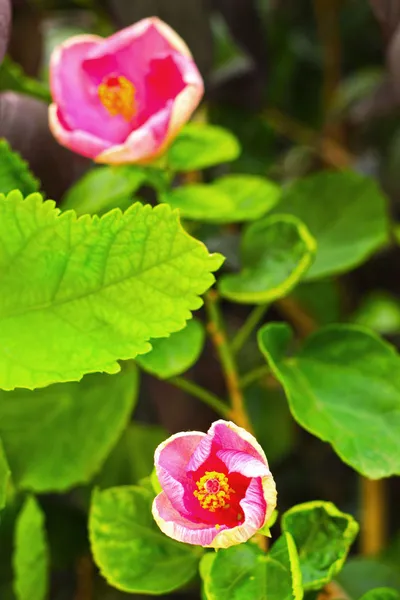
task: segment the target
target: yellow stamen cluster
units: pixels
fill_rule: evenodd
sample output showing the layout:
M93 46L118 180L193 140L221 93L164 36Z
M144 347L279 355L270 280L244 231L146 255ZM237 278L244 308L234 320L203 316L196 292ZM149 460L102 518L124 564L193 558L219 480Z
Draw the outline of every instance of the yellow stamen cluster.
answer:
M98 88L98 94L101 102L111 116L121 115L126 121L130 121L137 111L135 96L136 91L134 85L127 79L123 76L110 76L105 78Z
M235 492L229 485L228 477L222 473L212 471L210 472L206 472L204 476L200 478L200 480L196 482L197 489L193 493L200 503L201 507L212 512L222 508L229 509L229 502L231 494Z

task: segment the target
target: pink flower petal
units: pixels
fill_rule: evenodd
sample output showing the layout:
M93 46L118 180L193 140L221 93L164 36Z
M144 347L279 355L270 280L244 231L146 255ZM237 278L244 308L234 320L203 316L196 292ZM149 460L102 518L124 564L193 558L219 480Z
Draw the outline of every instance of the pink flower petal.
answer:
M52 104L49 108L49 126L54 136L60 144L82 155L93 159L109 147L110 143L91 134L85 131L76 129L71 131L63 121L56 105Z
M244 522L239 526L224 530L218 533L210 544L211 547L218 548L226 548L238 544L243 543L250 539L264 525L266 512L266 503L263 496L262 482L259 478L255 478L251 482L246 492L245 498L240 503L245 516Z
M237 472L249 478L256 477L263 477L271 474L265 463L243 451L231 450L218 450L216 454L225 464L227 467L229 472Z
M190 507L187 508L184 499L187 494L192 501L192 492L194 488L194 481L186 476L186 466L192 454L206 434L198 432L184 432L173 435L169 438L156 449L155 456L155 465L158 478L161 486L176 509L186 515L190 514Z
M154 115L143 125L131 133L128 137L125 143L112 146L97 156L95 160L99 163L116 164L132 163L145 164L157 157L160 153L160 141L165 139L168 129L168 124L170 120L171 110L171 106L167 106L164 110Z
M262 448L255 438L249 432L233 423L222 420L215 421L206 434L210 435L215 443L225 450L230 450L230 449L244 452L263 462L268 469L268 463L264 452Z
M181 59L177 59L181 61L182 75L185 86L175 99L167 103L164 109L154 115L140 127L131 133L124 144L115 146L104 152L96 158L96 162L112 164L133 163L146 164L164 153L167 148L196 109L204 93L204 85L197 68L191 60L183 64Z
M100 139L117 144L123 142L132 130L132 124L128 122L121 116L112 117L101 103L98 94L98 89L84 71L82 64L89 51L105 44L104 40L98 36L88 35L80 35L72 38L60 45L52 54L50 68L50 83L53 98L59 109L59 113L67 125L72 130L78 129L89 133Z
M223 524L220 528L213 525L194 522L184 517L177 512L169 500L166 494L162 492L153 500L152 512L155 520L163 533L178 541L190 544L204 546L206 547L212 545L214 539L219 532L223 531L227 528Z
M103 57L107 55L119 55L123 61L125 58L124 52L129 52L128 62L132 62L132 56L136 56L133 62L133 69L135 64L144 63L155 56L170 51L176 51L191 59L191 54L187 46L176 32L175 32L166 24L156 17L152 17L141 20L130 26L119 31L107 38L106 43L92 50L88 56L88 59L95 59ZM133 48L136 53L131 53Z

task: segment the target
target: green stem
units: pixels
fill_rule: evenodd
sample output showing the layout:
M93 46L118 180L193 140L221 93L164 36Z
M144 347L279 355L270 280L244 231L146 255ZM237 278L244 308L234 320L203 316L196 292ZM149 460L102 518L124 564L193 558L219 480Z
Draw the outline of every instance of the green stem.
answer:
M222 367L231 403L232 410L230 416L238 425L246 429L251 433L253 429L248 416L239 382L239 378L238 371L234 356L228 342L221 312L219 306L217 293L211 289L205 297L205 304L209 322L208 329L219 358L220 363Z
M230 407L219 398L207 390L195 383L182 377L173 377L173 378L166 380L171 384L197 398L212 408L216 412L225 418L229 418L231 412Z
M234 353L238 353L260 322L269 308L269 305L257 305L252 311L243 325L239 330L234 338L231 343L231 348Z
M242 390L254 383L260 379L267 376L270 372L270 368L266 365L262 365L252 370L246 374L240 379L240 383Z

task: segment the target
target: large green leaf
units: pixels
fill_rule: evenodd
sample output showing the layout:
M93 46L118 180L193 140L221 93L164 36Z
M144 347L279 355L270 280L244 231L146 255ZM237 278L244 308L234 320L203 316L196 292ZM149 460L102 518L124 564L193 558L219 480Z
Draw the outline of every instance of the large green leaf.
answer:
M0 510L5 507L6 502L8 482L9 482L10 472L7 460L4 453L3 445L0 440Z
M297 181L285 189L279 208L279 212L295 215L303 221L317 241L318 247L316 259L306 277L310 279L345 272L360 264L387 241L389 229L385 198L373 180L352 172L323 172Z
M106 460L101 471L95 481L98 486L102 488L136 484L142 479L151 475L154 467L154 453L157 446L163 442L168 436L168 432L159 426L145 424L133 422L126 428L117 444Z
M47 595L49 558L44 523L44 516L40 507L33 497L28 497L17 519L15 536L13 561L14 569L14 589L17 600L45 600Z
M7 390L17 387L35 388L58 382L78 380L86 373L100 371L115 373L121 368L116 360L132 358L151 349L148 339L166 336L182 328L191 315L203 303L199 297L215 281L211 273L221 265L221 255L209 255L204 245L187 234L180 225L178 215L165 205L153 208L136 203L123 214L118 210L113 210L101 218L84 216L77 220L73 210L61 214L52 201L43 202L39 194L33 194L24 200L17 191L5 198L0 196L0 387Z
M200 574L204 577L204 589L207 600L301 600L303 596L298 554L293 540L289 533L284 533L275 543L267 554L263 553L254 543L243 544L219 551L212 561L206 558L206 563Z
M400 596L399 592L392 588L376 588L371 590L362 596L361 600L400 600Z
M25 195L38 191L40 187L40 182L32 175L26 162L22 159L18 153L12 151L7 141L0 138L0 192L6 194L13 190L18 189Z
M349 515L341 512L331 502L308 502L294 507L285 513L282 518L282 529L292 535L299 554L303 586L305 590L318 590L331 581L336 574L341 570L350 548L358 532L359 527L355 520Z
M133 202L133 194L146 181L146 170L140 167L123 165L114 167L104 166L93 169L86 174L73 186L68 191L64 198L62 206L63 210L74 209L78 215L87 214L104 214L105 212L114 208L127 209Z
M89 521L89 530L93 556L102 574L111 585L123 591L134 593L164 594L182 586L195 575L201 550L196 547L191 547L172 540L160 532L151 514L151 504L153 496L149 491L138 487L117 487L102 491L95 491L93 495Z
M173 208L179 209L181 216L188 219L214 223L229 223L255 220L260 218L277 203L280 195L280 187L264 178L251 175L228 175L210 184L194 184L176 188L161 195L161 200L167 203Z
M303 347L294 358L284 358L292 335L290 328L284 324L271 323L259 331L259 345L275 375L284 387L293 416L306 429L323 440L330 442L342 460L367 477L374 479L400 473L400 359L394 348L367 330L354 326L337 325L327 326L308 338Z
M170 337L152 341L153 348L149 353L139 356L136 360L141 367L146 371L160 378L164 379L178 375L186 371L194 364L195 364L201 353L205 342L205 333L203 325L198 320L190 320L183 330L173 333Z
M206 124L196 123L190 123L185 126L172 145L167 156L168 164L171 169L178 171L189 171L203 169L217 164L234 160L239 156L241 149L238 141L234 135L229 131L221 127Z
M116 375L97 374L85 376L80 383L56 384L36 391L20 390L9 392L0 392L0 432L15 484L19 487L40 492L57 490L61 491L80 483L87 482L100 467L123 430L130 416L136 398L138 383L136 369L131 365Z
M219 281L219 290L222 296L239 303L250 303L254 304L271 302L288 294L304 275L312 263L316 248L315 241L306 228L297 218L287 215L273 215L264 218L249 226L242 239L241 253L243 270L236 274L223 275Z

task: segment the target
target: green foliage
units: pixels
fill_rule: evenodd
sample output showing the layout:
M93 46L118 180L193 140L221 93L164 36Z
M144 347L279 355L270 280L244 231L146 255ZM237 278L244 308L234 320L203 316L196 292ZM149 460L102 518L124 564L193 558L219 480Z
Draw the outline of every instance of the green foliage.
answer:
M294 358L284 358L292 335L290 328L285 324L272 323L259 330L259 344L274 374L284 387L293 416L303 427L323 440L329 442L342 460L367 477L374 479L400 473L400 359L393 347L366 330L353 326L338 325L325 327L308 338L303 347Z
M276 204L280 195L280 190L278 186L264 178L248 175L228 175L217 180L212 184L193 184L176 188L161 195L160 199L168 204L173 208L179 209L181 216L186 219L214 223L230 223L255 220L260 218Z
M290 534L284 533L275 543L267 554L263 553L254 543L241 544L218 552L213 560L209 559L207 554L202 560L203 566L200 571L204 581L205 596L207 600L276 600L301 600L303 596L299 560L294 542Z
M255 433L257 439L264 449L270 465L274 465L288 456L294 446L296 438L296 427L284 396L284 392L280 388L276 389L267 388L264 384L254 384L246 389L246 404L251 420L254 425Z
M189 369L198 359L203 349L205 338L205 333L203 325L198 320L190 320L184 329L178 332L173 333L170 337L152 341L152 350L148 353L137 357L136 362L146 371L162 379L166 379L183 373Z
M135 204L123 214L115 209L101 218L85 216L77 220L73 210L60 214L51 201L43 202L39 194L34 194L23 200L19 192L0 198L0 282L2 293L0 300L0 388L10 390L19 387L35 388L58 382L78 380L86 373L100 371L116 373L120 368L116 360L133 358L150 350L150 337L164 337L182 328L191 315L202 303L199 297L214 281L211 271L217 270L223 260L220 255L209 255L204 245L188 235L181 227L177 214L164 204L155 208Z
M7 495L7 491L10 475L10 471L7 460L4 453L3 445L0 440L0 510L5 507Z
M349 550L358 532L358 524L351 516L340 511L331 502L309 502L294 507L285 513L282 518L282 529L292 535L298 551L304 590L318 590L331 581L341 569L347 556Z
M382 292L376 292L367 296L361 305L353 316L353 321L358 324L370 328L383 335L397 334L400 330L400 305L397 299L389 294Z
M133 409L137 393L138 381L136 369L130 365L116 375L97 374L84 377L80 383L57 384L36 391L20 390L9 392L0 392L0 432L15 484L21 488L40 492L65 490L79 483L87 482L100 467L121 434Z
M307 275L308 280L348 271L362 263L376 250L388 241L389 224L386 209L386 200L374 181L352 172L322 172L300 180L285 188L279 207L279 212L292 214L303 221L317 241L318 249L315 261Z
M101 215L114 208L126 209L133 203L134 199L133 195L146 180L146 169L134 166L121 166L113 167L103 166L91 170L86 174L74 185L69 189L64 198L62 206L63 210L74 209L78 216L85 214L96 214Z
M123 433L117 444L106 460L101 471L96 479L96 483L99 487L103 488L135 484L144 478L151 475L154 464L154 452L157 446L165 440L168 436L168 432L160 426L148 425L134 422L130 424Z
M0 90L9 90L25 94L46 102L51 102L50 92L48 86L37 80L30 77L25 74L19 64L13 61L10 57L6 56L0 66Z
M40 184L38 180L32 174L26 162L22 159L20 155L12 150L6 140L0 138L0 192L7 195L9 192L18 188L24 196L28 195L39 190Z
M219 290L222 296L236 302L254 304L261 304L273 301L288 294L304 275L312 263L316 249L315 241L301 221L294 217L287 215L273 215L264 218L249 226L243 235L241 249L242 269L239 273L222 276L219 281Z
M389 587L394 589L400 592L400 575L398 565L393 567L380 560L370 558L358 557L353 557L348 560L336 578L339 583L351 598L358 599L364 594L376 588Z
M375 588L377 589L371 590L362 596L361 600L399 600L400 596L399 592L391 588Z
M34 497L28 497L18 517L16 525L13 562L15 578L14 583L14 589L17 600L45 600L47 595L48 579L48 566L49 562L43 512Z
M90 540L94 558L102 574L111 585L123 591L133 593L164 594L180 587L190 580L195 575L200 554L198 548L189 546L173 541L160 532L151 514L151 504L153 497L147 490L137 487L117 487L102 491L95 491L93 495L89 521Z
M176 171L192 171L206 168L221 163L235 160L239 156L241 149L239 143L233 134L229 131L221 127L199 123L189 123L183 129L173 143L167 155L167 160L169 168Z

